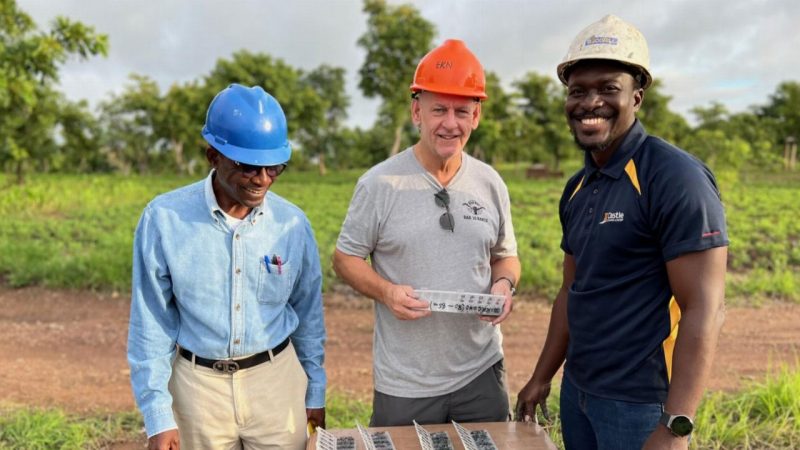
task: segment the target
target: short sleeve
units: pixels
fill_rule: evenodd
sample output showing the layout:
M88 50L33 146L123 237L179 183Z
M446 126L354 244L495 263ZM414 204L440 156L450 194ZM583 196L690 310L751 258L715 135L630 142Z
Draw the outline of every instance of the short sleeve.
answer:
M500 221L498 239L495 245L491 250L492 258L503 258L517 256L517 244L514 232L511 211L511 205L508 190L501 180L498 181L500 188L498 194Z
M357 184L338 238L336 246L339 251L352 256L356 256L366 259L373 251L377 243L379 223L376 200L371 194L365 183L362 179Z
M662 249L664 261L669 261L683 254L728 245L728 238L723 205L716 181L710 170L697 160L691 160L678 167L671 168L669 175L661 178L659 183L654 184L651 201L651 215L655 231Z

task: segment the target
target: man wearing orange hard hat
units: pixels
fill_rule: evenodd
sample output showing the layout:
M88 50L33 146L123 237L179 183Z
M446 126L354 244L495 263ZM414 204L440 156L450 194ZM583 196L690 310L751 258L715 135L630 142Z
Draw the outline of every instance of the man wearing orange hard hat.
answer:
M461 40L447 40L420 60L412 84L411 119L419 131L418 143L370 169L358 182L333 255L337 274L355 290L375 300L374 363L374 393L372 427L433 423L505 421L510 417L499 325L512 311L512 295L521 275L506 186L495 170L463 151L473 130L478 127L481 115L481 101L486 100L484 71L479 61ZM460 293L475 293L463 304L450 303L452 311L433 299L431 291L452 298ZM470 302L485 298L494 293L500 301L494 311L474 308Z

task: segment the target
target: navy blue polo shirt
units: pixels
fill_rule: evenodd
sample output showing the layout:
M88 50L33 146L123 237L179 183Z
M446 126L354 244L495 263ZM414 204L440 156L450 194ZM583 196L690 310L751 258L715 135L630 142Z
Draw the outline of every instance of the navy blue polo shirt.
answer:
M716 182L710 170L694 156L656 137L648 135L637 119L607 165L599 169L587 153L585 167L568 181L560 202L559 210L563 234L561 248L576 259L575 281L569 289L568 316L570 338L564 374L580 389L600 397L633 402L665 402L668 389L673 348L680 313L670 287L665 263L683 254L728 245L724 212Z

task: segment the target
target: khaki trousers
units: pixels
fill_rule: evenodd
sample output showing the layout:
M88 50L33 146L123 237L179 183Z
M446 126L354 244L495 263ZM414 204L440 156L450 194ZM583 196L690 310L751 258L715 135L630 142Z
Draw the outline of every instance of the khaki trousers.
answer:
M305 396L308 380L291 344L272 360L247 369L228 374L194 364L179 355L175 358L169 390L173 397L173 409L180 435L181 447L188 450L201 449L217 450L222 449L304 449L306 442L306 421Z

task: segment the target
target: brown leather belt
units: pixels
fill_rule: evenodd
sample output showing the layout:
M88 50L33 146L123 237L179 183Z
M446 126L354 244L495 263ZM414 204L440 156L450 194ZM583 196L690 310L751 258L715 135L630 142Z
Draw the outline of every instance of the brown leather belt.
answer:
M246 358L235 360L216 360L204 358L196 355L187 349L181 347L178 352L182 357L190 361L194 360L195 364L226 373L234 373L239 370L250 368L270 360L270 351L265 351ZM271 350L273 358L281 352L288 346L290 339L288 338L282 342Z

